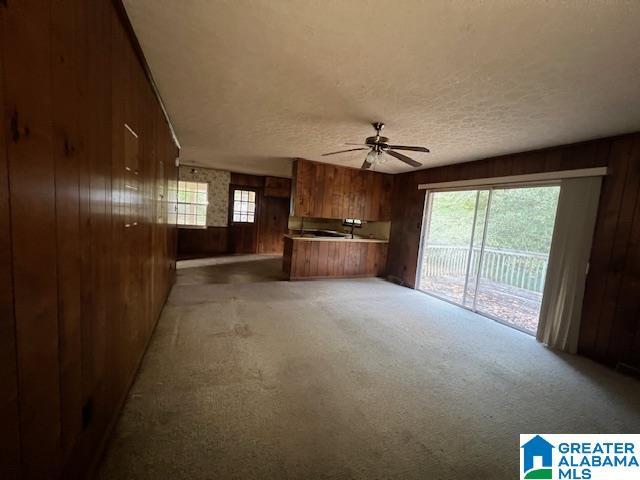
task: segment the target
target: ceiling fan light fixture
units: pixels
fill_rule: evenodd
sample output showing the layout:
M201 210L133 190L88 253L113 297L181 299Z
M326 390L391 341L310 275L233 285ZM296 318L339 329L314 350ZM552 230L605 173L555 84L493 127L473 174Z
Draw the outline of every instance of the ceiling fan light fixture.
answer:
M387 156L391 156L400 161L415 168L422 166L422 163L418 162L412 158L395 150L429 153L429 149L422 146L412 146L389 144L389 139L380 135L381 131L385 124L380 122L372 124L376 131L376 135L371 137L366 138L364 143L350 143L344 144L350 146L357 146L360 148L354 148L333 152L322 154L324 156L339 154L369 149L361 168L366 170L375 165L380 165L388 161Z
M386 162L387 159L385 157L382 153L384 152L378 150L372 149L367 155L366 160L369 164L374 165L380 165Z

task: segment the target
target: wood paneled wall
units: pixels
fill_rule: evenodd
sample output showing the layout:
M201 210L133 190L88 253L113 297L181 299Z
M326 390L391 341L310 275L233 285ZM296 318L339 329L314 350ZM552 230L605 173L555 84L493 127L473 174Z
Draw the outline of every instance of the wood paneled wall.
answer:
M178 251L181 258L186 258L194 256L209 255L221 255L229 252L229 234L228 227L210 227L201 229L183 228L178 228Z
M289 198L274 197L263 195L258 220L258 238L257 253L264 254L282 254L284 249L284 235L288 230L288 225L290 202Z
M608 165L611 173L605 180L603 184L590 261L590 267L587 279L579 343L579 353L613 366L622 363L640 369L640 133L612 139L609 143Z
M266 176L264 183L264 193L265 197L274 197L285 198L289 199L291 195L291 179L287 178L274 177Z
M503 176L604 166L609 166L610 175L604 178L586 288L579 347L580 353L613 366L620 361L640 368L640 134L631 134L572 145L504 156L473 162L430 169L395 176L391 233L386 274L393 280L414 288L425 192L417 190L418 184Z
M235 173L231 172L229 206L229 227L209 227L205 229L179 229L178 238L178 253L180 257L186 257L238 253L283 254L283 235L288 231L290 179L275 177L268 177ZM234 188L246 188L256 192L257 208L255 224L233 224L231 212L233 204L231 193Z
M294 239L285 237L285 251L283 263L283 270L290 280L318 278L353 277L363 277L380 276L384 274L388 246L386 242L364 242L345 240L316 240Z
M5 76L4 59L4 49L0 49L0 117L4 121L0 130L0 424L2 428L0 435L0 478L19 478L21 468L19 422L15 320L13 300L13 279L11 233L7 152L8 131L4 123L6 118L3 81ZM3 41L5 25L3 8L0 7L0 41Z
M176 182L175 159L178 153L167 121L144 68L120 5L109 0L25 0L0 3L1 114L0 149L0 419L0 479L83 478L97 459L108 432L118 414L172 282L175 268L176 229L167 224L166 194L169 182Z
M388 174L343 167L315 162L297 158L293 166L292 197L292 215L304 217L343 219L348 218L356 218L371 221L388 221L391 217L391 197L393 185L393 176Z

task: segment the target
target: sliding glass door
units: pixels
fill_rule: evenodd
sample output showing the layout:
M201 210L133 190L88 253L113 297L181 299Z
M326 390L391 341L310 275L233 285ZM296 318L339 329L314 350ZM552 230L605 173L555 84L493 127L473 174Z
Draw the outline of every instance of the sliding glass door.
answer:
M490 188L470 190L432 192L428 193L418 281L419 289L530 333L536 332L560 186L555 185Z
M469 263L469 255L474 235L474 225L476 221L476 211L477 191L457 191L455 192L440 192L429 195L429 206L428 241L425 246L424 251L428 253L423 260L421 282L419 288L456 303L461 304L465 302L465 281Z

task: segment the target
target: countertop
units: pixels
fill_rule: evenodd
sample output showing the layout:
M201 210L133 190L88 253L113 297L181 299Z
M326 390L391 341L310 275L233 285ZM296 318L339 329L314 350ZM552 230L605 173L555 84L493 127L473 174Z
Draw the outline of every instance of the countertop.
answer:
M313 237L301 236L298 234L285 234L284 237L294 240L305 241L318 241L341 242L349 242L372 243L388 243L388 240L375 239L367 238L353 238L355 239L340 237Z

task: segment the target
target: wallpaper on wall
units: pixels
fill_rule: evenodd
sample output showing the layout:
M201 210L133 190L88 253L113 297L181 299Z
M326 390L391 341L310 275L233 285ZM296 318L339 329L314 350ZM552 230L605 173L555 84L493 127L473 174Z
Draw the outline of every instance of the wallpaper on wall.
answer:
M221 170L207 169L199 167L194 167L182 164L179 168L179 180L205 182L209 184L208 191L207 226L226 227L228 224L228 201L230 178L230 172Z

